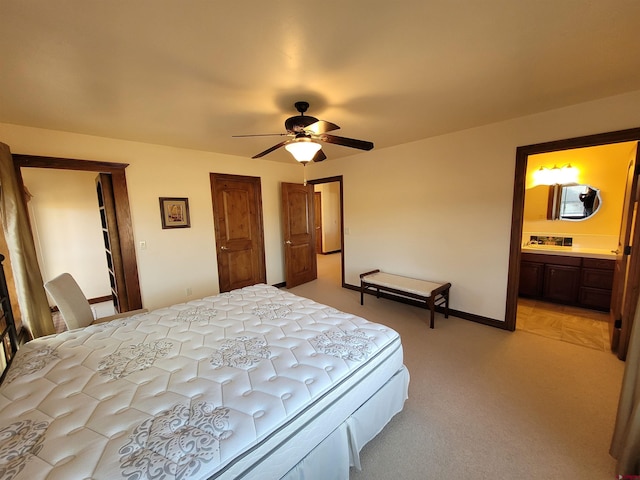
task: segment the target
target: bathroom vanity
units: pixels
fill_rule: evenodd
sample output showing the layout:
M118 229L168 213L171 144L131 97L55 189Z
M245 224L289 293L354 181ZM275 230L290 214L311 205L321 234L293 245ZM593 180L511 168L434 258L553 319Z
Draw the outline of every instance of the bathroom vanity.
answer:
M588 250L560 247L553 249L546 249L542 246L522 247L519 290L520 296L564 304L605 311L609 311L610 305L615 263L615 255L608 251Z

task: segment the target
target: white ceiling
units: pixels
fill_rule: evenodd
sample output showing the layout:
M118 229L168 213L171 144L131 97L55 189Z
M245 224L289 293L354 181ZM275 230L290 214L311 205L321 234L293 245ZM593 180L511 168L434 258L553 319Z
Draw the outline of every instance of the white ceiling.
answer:
M312 2L253 0L0 0L0 122L211 151L249 157L283 140L279 137L232 138L233 134L284 133L284 119L297 113L292 104L301 99L311 104L308 114L340 125L337 135L373 141L378 149L450 132L640 89L640 0L408 0L404 1L352 0ZM360 152L350 148L328 145L324 148L329 160ZM271 160L293 161L282 148L264 158Z

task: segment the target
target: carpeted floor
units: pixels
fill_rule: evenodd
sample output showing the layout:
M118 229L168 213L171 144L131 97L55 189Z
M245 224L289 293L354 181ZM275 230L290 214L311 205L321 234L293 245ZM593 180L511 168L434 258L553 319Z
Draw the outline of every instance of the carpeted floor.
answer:
M600 480L613 479L615 462L608 453L624 366L613 354L540 336L524 331L508 332L453 317L437 315L435 330L428 329L425 310L372 296L366 296L364 307L359 305L359 293L339 287L339 254L319 257L319 279L291 290L295 293L392 327L401 334L406 364L411 375L409 398L404 408L361 453L363 472L352 471L351 480L402 479L562 479Z

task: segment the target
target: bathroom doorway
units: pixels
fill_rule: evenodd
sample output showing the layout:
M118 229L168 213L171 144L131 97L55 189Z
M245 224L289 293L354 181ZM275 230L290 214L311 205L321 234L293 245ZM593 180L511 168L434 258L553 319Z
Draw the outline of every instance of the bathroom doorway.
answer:
M640 128L551 142L521 147L517 148L516 159L516 169L514 187L514 200L512 214L512 224L506 314L507 329L515 331L517 318L519 281L523 229L527 163L531 155L588 147L598 146L623 142L636 142L640 140ZM619 319L620 337L620 347L617 352L619 358L624 359L626 355L626 340L630 331L633 314L627 308L626 317ZM626 286L628 294L625 301L627 305L635 307L638 296L638 285L630 284ZM629 258L629 269L632 273L640 268L640 256L632 253ZM626 275L630 280L637 279L638 275ZM638 223L640 218L636 217L632 220L634 225ZM636 235L640 228L635 228ZM635 211L631 207L630 212Z

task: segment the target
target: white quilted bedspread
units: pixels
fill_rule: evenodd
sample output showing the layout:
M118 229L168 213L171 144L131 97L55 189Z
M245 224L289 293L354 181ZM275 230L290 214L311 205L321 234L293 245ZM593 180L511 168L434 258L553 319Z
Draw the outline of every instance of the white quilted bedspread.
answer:
M83 479L208 478L282 426L345 379L354 376L363 365L399 339L393 330L266 285L258 285L235 291L29 342L19 352L0 390L0 479Z

